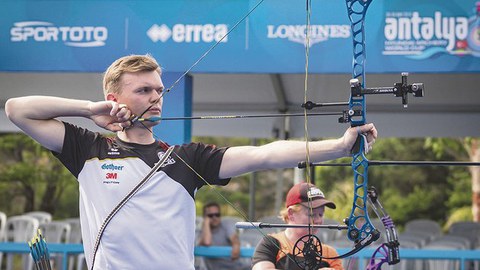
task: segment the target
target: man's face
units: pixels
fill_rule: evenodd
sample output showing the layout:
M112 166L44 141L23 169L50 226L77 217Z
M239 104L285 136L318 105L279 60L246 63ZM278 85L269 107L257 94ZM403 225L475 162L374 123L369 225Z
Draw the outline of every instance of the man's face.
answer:
M116 98L118 103L126 104L129 109L137 116L144 112L148 107L154 104L141 118L147 118L153 116L161 116L163 101L162 93L164 89L164 86L160 76L156 71L151 71L149 72L126 73L121 76L120 82L121 88L120 93L116 94ZM152 123L147 121L145 124Z
M205 218L209 218L211 227L216 227L220 225L221 221L220 214L220 210L219 208L215 206L210 206L212 207L207 207L205 210Z
M322 206L317 208L310 209L307 207L302 205L302 207L300 211L293 213L293 218L292 220L291 218L289 223L296 224L312 224L319 225L323 224L323 219L325 208L326 207ZM318 227L317 229L313 229L313 233L319 232L318 231ZM308 231L308 228L304 229Z

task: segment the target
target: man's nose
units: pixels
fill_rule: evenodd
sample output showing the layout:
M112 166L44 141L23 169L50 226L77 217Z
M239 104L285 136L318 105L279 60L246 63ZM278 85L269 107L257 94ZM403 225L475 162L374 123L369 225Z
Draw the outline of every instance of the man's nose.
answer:
M152 91L153 93L151 97L151 100L152 104L159 103L161 104L163 100L163 96L162 93L158 93L157 91Z

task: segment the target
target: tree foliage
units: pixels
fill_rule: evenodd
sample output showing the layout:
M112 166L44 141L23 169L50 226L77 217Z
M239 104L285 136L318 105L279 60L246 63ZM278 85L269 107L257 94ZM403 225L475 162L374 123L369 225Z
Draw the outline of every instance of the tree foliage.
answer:
M1 204L0 211L6 212L9 215L19 214L31 211L46 211L58 217L69 217L78 215L78 202L75 202L75 208L64 209L61 204L70 205L78 199L77 183L74 178L50 152L28 137L22 134L5 134L0 137L0 157L1 161L0 170L0 196Z

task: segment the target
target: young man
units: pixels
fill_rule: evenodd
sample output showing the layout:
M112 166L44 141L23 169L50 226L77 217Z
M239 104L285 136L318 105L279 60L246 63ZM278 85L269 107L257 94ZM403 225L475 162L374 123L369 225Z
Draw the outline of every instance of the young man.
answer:
M27 96L8 100L5 109L10 120L39 143L51 150L78 179L80 192L80 214L84 249L89 269L194 269L194 262L195 192L208 182L215 185L226 185L231 177L257 170L294 167L306 156L305 141L278 141L260 147L250 146L223 148L197 143L176 146L166 162L113 217L110 222L103 223L118 204L150 171L169 146L153 137L152 129L158 122L131 121L137 116L145 118L161 116L164 86L161 77L161 68L150 55L131 55L116 60L106 71L103 82L105 101L96 102L43 96ZM378 134L372 123L354 129L350 127L341 138L309 143L311 160L317 162L347 156L359 133L366 134L370 148ZM117 133L115 139L107 137L56 119L63 116L74 116L88 118L101 127ZM105 176L116 172L115 182ZM99 245L95 254L95 248L98 241Z
M240 241L234 224L227 224L222 222L220 208L219 204L215 202L209 202L203 208L203 221L202 228L198 244L204 246L232 246L231 258L205 258L204 261L207 269L212 270L229 270L234 269L238 270L245 269L250 269L249 265L244 264L239 260L240 256Z
M253 270L269 270L273 269L294 270L300 270L293 256L293 250L296 242L304 236L310 233L308 228L287 228L286 230L273 234L265 236L257 246L252 260ZM302 183L294 185L287 194L285 208L279 213L286 224L309 224L322 225L325 208L326 206L335 210L336 206L333 202L326 199L322 191L312 184ZM320 269L343 270L342 261L339 259L325 259L320 264ZM321 243L323 257L330 258L339 256L334 248L323 243ZM316 234L319 229L312 229L311 233Z

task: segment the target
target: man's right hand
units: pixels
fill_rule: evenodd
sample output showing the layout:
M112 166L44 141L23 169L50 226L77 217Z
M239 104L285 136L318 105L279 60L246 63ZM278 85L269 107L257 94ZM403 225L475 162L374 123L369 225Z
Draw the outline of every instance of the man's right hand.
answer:
M90 119L95 122L96 125L103 128L114 132L123 130L123 129L128 127L132 124L130 120L132 113L129 109L125 104L120 104L116 102L112 101L100 101L98 102L91 102L89 105L89 109L91 113Z

